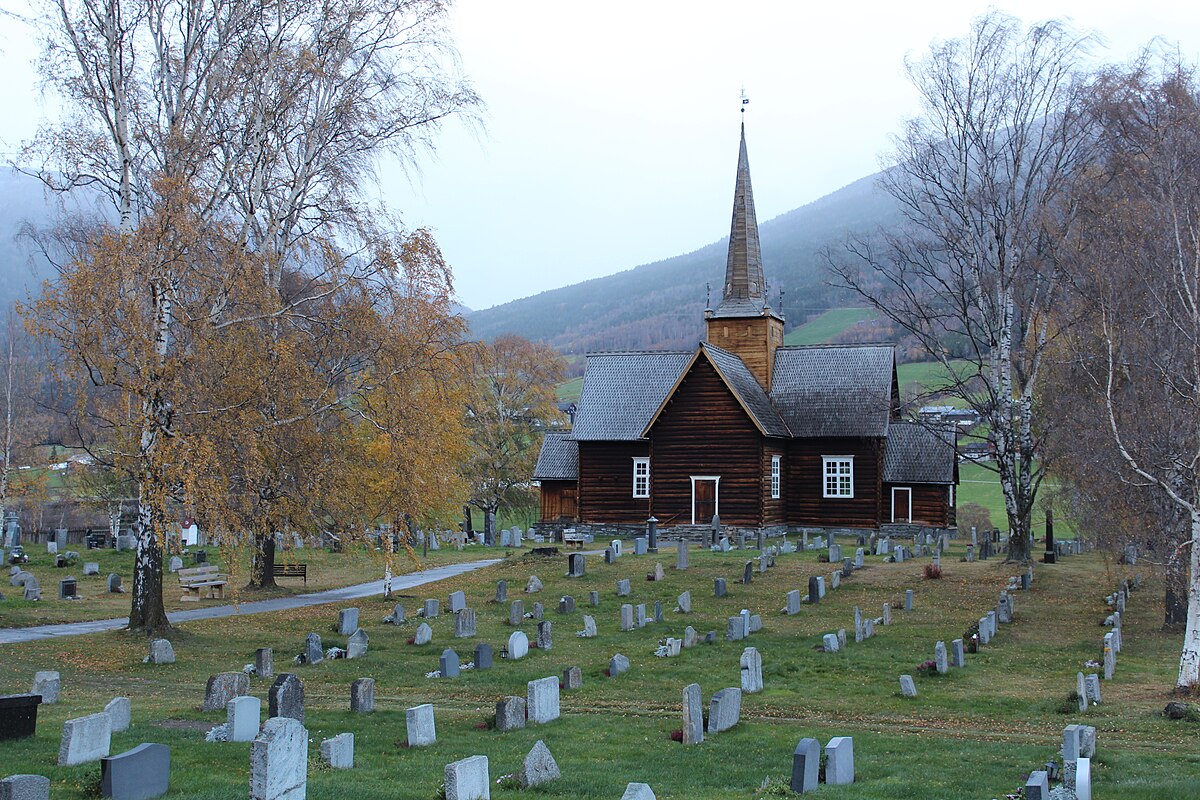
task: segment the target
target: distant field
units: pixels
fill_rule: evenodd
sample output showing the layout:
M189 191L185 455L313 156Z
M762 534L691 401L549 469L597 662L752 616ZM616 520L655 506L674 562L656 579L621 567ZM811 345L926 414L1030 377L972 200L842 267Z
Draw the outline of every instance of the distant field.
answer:
M927 390L946 385L946 368L936 361L918 361L911 364L900 364L896 369L896 377L900 382L900 391L904 392L904 387L914 383L918 383ZM968 367L967 361L954 361L955 369L961 364L964 369Z
M786 335L783 342L787 345L804 345L829 343L837 336L859 322L872 318L877 315L872 309L862 308L836 308L824 313L798 327Z
M559 402L573 402L578 400L580 396L584 377L580 376L563 382L556 386L556 393Z

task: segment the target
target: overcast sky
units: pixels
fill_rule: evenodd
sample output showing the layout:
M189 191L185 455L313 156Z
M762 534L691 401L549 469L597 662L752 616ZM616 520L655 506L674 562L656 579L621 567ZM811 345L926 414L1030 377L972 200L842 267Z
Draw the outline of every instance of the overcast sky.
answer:
M972 18L994 4L1027 22L1055 17L1104 36L1106 60L1125 60L1156 35L1179 47L1185 58L1200 60L1200 14L1182 0L1076 0L841 2L609 0L600 4L561 0L456 0L451 25L465 71L487 104L483 132L453 124L444 129L436 156L424 158L420 174L407 176L389 164L381 171L383 196L408 225L432 227L455 273L459 298L471 308L481 308L686 252L727 235L736 163L740 91L750 97L745 116L759 222L818 198L876 170L902 120L918 110L904 74L905 55L920 56L934 39L963 36ZM0 86L0 142L9 158L46 112L30 63L37 52L33 36L18 21L0 21L4 81ZM14 0L3 8L23 11L24 0Z

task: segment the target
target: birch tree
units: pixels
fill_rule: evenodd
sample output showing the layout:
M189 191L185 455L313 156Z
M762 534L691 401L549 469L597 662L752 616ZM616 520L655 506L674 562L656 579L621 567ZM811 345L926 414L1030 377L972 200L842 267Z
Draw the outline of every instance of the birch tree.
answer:
M1090 40L1053 21L1024 29L1014 18L993 11L975 21L968 37L933 44L925 58L907 63L908 74L921 99L922 111L896 138L896 152L882 179L883 188L898 202L905 222L870 241L852 241L832 265L836 279L921 343L930 358L942 364L947 381L931 390L956 397L979 412L995 455L994 466L1002 488L1009 531L1009 558L1029 560L1032 548L1031 515L1046 468L1040 452L1036 389L1047 346L1053 336L1049 313L1061 295L1059 243L1075 223L1075 211L1062 201L1070 179L1087 164L1088 138L1082 111L1084 84L1076 71Z
M1091 402L1098 413L1095 421L1108 440L1096 459L1108 454L1117 474L1138 493L1149 493L1162 509L1147 519L1161 527L1156 538L1169 577L1173 562L1186 578L1187 610L1177 684L1183 690L1200 683L1200 99L1200 89L1193 68L1174 59L1147 55L1130 67L1110 69L1098 82L1091 107L1099 138L1101 164L1075 186L1074 199L1085 212L1086 227L1072 240L1073 315L1078 321L1062 342L1073 390Z

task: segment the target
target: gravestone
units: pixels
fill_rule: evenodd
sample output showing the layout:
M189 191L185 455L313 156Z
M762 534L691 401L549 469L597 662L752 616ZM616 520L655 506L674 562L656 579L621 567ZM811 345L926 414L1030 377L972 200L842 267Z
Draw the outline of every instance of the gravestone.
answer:
M507 601L507 580L499 580L496 585L496 591L495 602L500 603Z
M593 607L598 607L600 602L599 597L599 591L589 591L589 604Z
M621 557L622 553L622 544L621 540L612 540L610 546L613 552L614 557L617 558Z
M524 607L522 599L511 602L508 620L510 626L518 627L523 623L524 617Z
M589 615L583 615L584 630L579 634L583 638L594 638L597 634L596 624L593 617Z
M636 555L646 555L648 551L648 540L644 537L636 537L634 540L634 544L635 548L634 553Z
M468 608L463 608L455 613L454 632L454 638L470 638L476 635L477 626L476 613L474 609Z
M496 728L501 731L509 731L524 728L526 720L526 704L524 698L513 696L507 696L496 704Z
M182 569L183 569L183 560L178 556L172 556L169 563L169 572L175 573Z
M689 567L689 556L688 543L682 540L677 543L677 549L676 570L687 570Z
M350 637L347 644L346 655L347 659L359 658L363 656L368 652L369 640L367 633L362 628L358 628Z
M723 578L714 578L714 595L718 598L727 596L727 591L726 580Z
M549 621L538 622L536 640L538 649L548 651L553 648L553 623Z
M607 547L604 551L604 560L606 564L611 564L615 563L616 557L614 552L611 547Z
M581 553L576 553L568 555L568 577L582 577L586 575L585 556Z
M106 705L104 710L110 717L110 730L113 732L122 732L127 730L131 723L131 704L129 698L125 697L118 697L113 699Z
M845 649L847 641L846 632L844 628L837 630L836 634L838 642L839 649Z
M170 664L175 663L175 655L171 641L164 639L154 639L149 644L149 652L146 662L152 664Z
M980 645L986 645L990 643L991 633L989 621L987 616L985 616L980 618L978 623L979 641Z
M656 796L648 784L632 782L627 785L625 792L619 800L656 800Z
M559 769L544 741L538 740L525 758L518 776L518 784L525 789L557 779L561 776Z
M808 602L811 604L818 604L821 598L821 592L819 592L818 584L821 579L817 576L810 576L808 583Z
M252 741L250 751L250 800L303 800L306 796L308 753L308 732L300 721L289 717L277 717L266 720L261 733Z
M346 732L322 741L320 747L320 754L323 762L331 768L336 769L352 769L354 765L354 733Z
M1076 692L1075 692L1079 710L1081 713L1087 711L1089 704L1085 678L1082 672L1078 672L1077 677Z
M691 613L691 598L690 591L684 591L677 599L677 611L681 613Z
M72 577L68 577L59 581L59 599L74 599L78 597L78 582L76 578Z
M59 766L71 766L94 761L109 754L111 739L111 717L106 713L103 712L68 720L64 724L57 762Z
M359 612L359 608L347 608L339 611L337 630L338 634L346 636L353 634L359 627L358 622Z
M425 645L430 643L432 639L432 629L427 623L423 622L416 629L413 640L413 644L419 646Z
M582 672L579 666L573 666L563 670L562 687L567 690L573 690L581 688L582 684Z
M456 652L451 649L445 649L439 659L439 669L440 677L445 678L454 678L459 677L460 671L460 663Z
M825 634L823 637L823 645L825 652L835 653L840 651L837 635L835 634Z
M543 588L543 582L535 575L531 575L528 580L524 591L527 593L535 593L540 592Z
M812 738L802 738L796 747L793 756L792 774L790 786L793 792L800 793L815 791L818 786L818 782L820 758L820 747L818 741Z
M829 583L830 589L835 589L840 588L841 576L841 571L836 571L830 574L830 581ZM822 596L824 595L824 591L822 591Z
M631 591L630 579L622 579L617 581L616 582L616 593L618 597L624 597L630 595Z
M426 619L437 618L440 614L440 600L435 598L431 598L424 601L422 610L420 615Z
M449 609L451 613L455 613L466 608L467 606L464 592L462 590L453 592L449 596Z
M529 643L527 635L521 631L516 631L509 637L508 641L507 650L508 658L512 660L517 660L527 655L529 647Z
M691 626L687 626L685 629L682 641L682 647L690 649L696 645L698 639L696 630Z
M910 589L905 591L905 611L912 611L914 608L914 591Z
M800 610L801 598L800 590L791 590L785 596L785 614L790 615L798 614Z
M855 630L855 639L856 643L862 642L865 637L863 625L863 620L862 613L859 607L856 606L854 610Z
M741 641L745 636L745 626L742 618L739 614L738 616L729 617L727 621L727 632L726 637L727 641Z
M957 668L965 667L965 657L964 644L962 639L956 639L952 641L952 647L953 665Z
M483 755L476 755L446 765L444 773L445 800L490 800L490 777L487 757Z
M610 658L609 673L609 677L615 677L629 670L630 664L627 657L619 653Z
M732 728L739 722L742 694L740 688L731 687L715 691L711 701L707 733L713 735Z
M861 570L865 565L865 551L862 547L856 549L854 560L854 567Z
M282 673L275 681L269 690L268 703L268 718L282 717L294 719L303 724L305 717L305 692L303 683L297 675L289 673Z
M375 709L375 695L376 683L374 679L366 677L353 680L350 687L350 710L354 713L372 713Z
M854 783L854 768L853 741L852 737L841 736L832 738L825 748L826 758L826 784L831 785L845 785Z
M882 607L882 617L884 626L891 625L892 621L891 611L891 607L890 603L884 603Z
M762 691L763 687L762 668L762 660L759 651L752 646L744 649L740 659L741 687L743 693L756 693Z
M816 579L817 590L819 599L823 599L826 594L826 584L823 576L817 576Z
M21 600L42 600L42 588L38 583L32 572L25 572L25 589L21 594Z
M560 715L560 688L558 678L553 676L542 678L527 682L527 699L526 703L529 722L544 724L558 719Z
M634 629L633 605L629 604L623 604L620 609L620 631L630 631Z
M1050 794L1048 773L1045 771L1033 771L1029 777L1025 786L1025 800L1050 800Z
M694 683L685 687L682 692L682 744L697 744L704 741L704 725L701 689L698 684Z
M916 697L917 695L917 690L913 679L911 675L901 675L899 679L902 696L907 698Z
M238 742L244 742L253 741L260 731L261 700L256 697L247 695L232 699L227 706L227 726L229 741Z
M643 628L647 623L647 619L646 604L637 604L635 607L635 623L638 628Z
M655 562L653 573L649 576L651 580L656 582L665 580L665 573L661 563Z
M50 800L50 779L41 775L17 774L0 779L0 800Z
M119 593L123 592L121 577L115 573L110 573L107 579L107 591L110 593Z
M319 663L324 660L324 652L322 646L321 637L315 633L310 633L306 636L305 651L305 662L314 665Z
M874 630L875 620L869 618L864 621L864 638L870 639L874 634Z
M1074 792L1077 800L1092 800L1092 787L1090 758L1080 758L1076 764L1075 785Z
M742 582L745 586L751 584L754 572L754 561L746 561L744 566Z
M208 679L202 709L204 711L216 711L225 709L229 701L235 697L249 694L249 676L241 672L228 672L212 676Z
M1089 701L1097 704L1101 704L1101 688L1099 676L1095 673L1086 675L1086 696Z
M474 664L476 670L491 669L493 665L493 649L491 645L487 643L480 643L476 645L474 652Z
M273 677L273 652L272 648L257 648L255 656L255 674L261 678Z
M166 745L154 743L144 743L117 755L100 759L101 795L116 800L151 800L167 793L170 781L170 749Z
M424 704L406 709L407 742L410 747L427 746L436 743L436 729L433 704Z
M937 671L940 675L948 672L948 663L946 646L942 640L935 643L935 662Z

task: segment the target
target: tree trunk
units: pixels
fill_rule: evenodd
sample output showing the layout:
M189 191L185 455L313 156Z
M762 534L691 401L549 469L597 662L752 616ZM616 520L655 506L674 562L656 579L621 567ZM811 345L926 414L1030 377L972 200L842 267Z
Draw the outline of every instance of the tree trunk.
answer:
M1191 515L1191 541L1186 547L1189 555L1190 571L1189 581L1187 618L1177 684L1179 688L1195 688L1200 682L1200 509L1193 508Z
M464 517L464 534L469 536L474 533L473 524L472 513L470 505L464 505L463 509Z
M269 534L255 533L255 551L249 588L256 589L272 588L277 586L274 576L275 557L276 549L274 536Z
M163 601L163 552L157 537L158 515L147 498L144 482L139 485L138 526L135 545L135 566L132 583L131 607L128 628L151 635L162 633L170 628Z
M1165 568L1164 629L1186 624L1188 603L1187 562L1178 549L1179 541L1174 539L1168 543L1168 555Z

